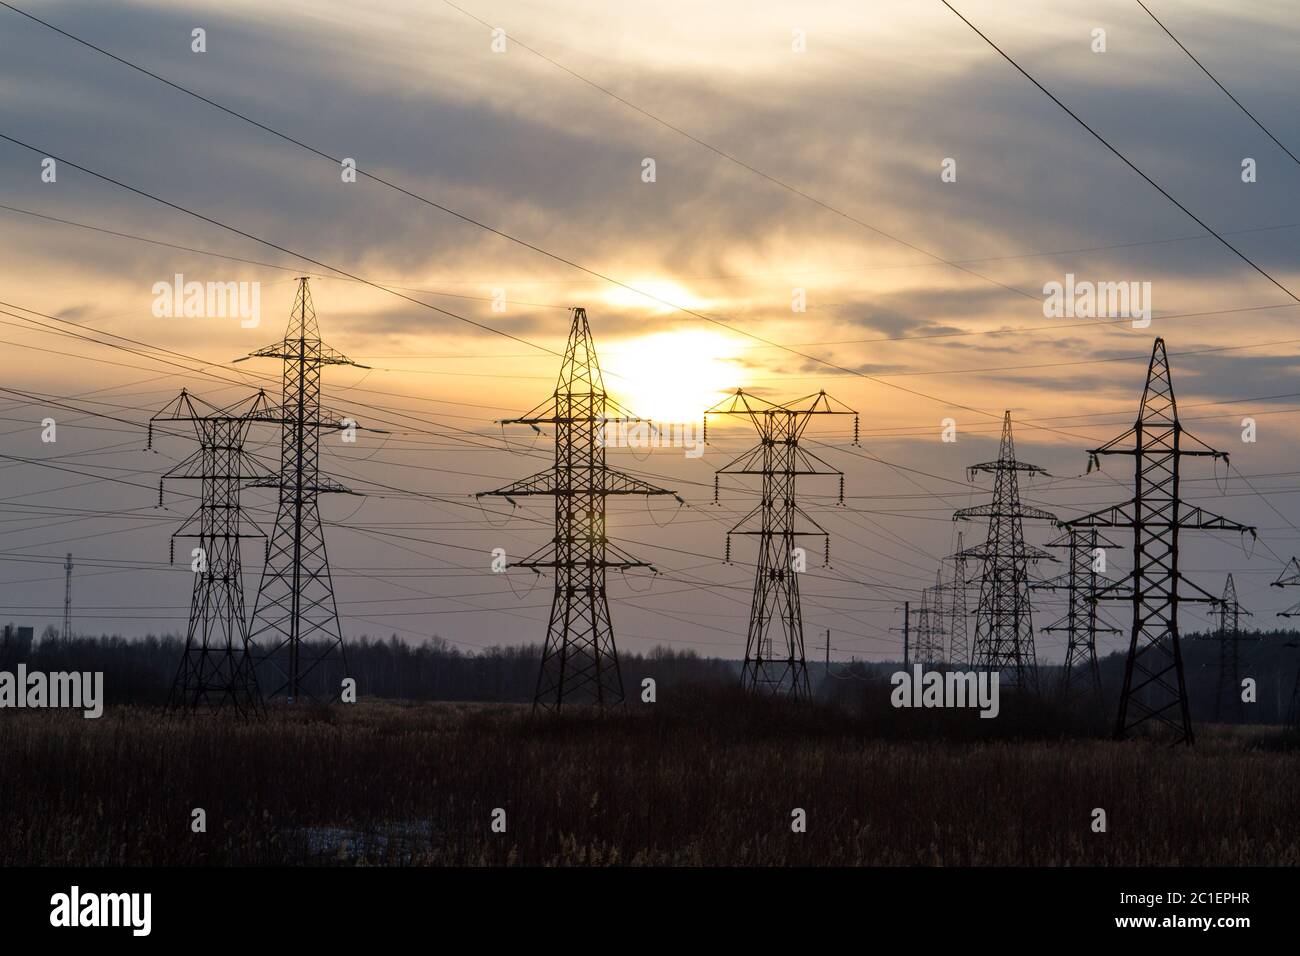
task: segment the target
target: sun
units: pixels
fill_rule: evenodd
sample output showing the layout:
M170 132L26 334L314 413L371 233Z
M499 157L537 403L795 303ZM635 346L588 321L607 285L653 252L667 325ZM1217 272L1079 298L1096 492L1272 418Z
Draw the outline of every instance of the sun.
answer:
M652 334L623 341L607 349L604 361L606 389L627 411L660 424L690 424L699 422L704 411L743 384L737 348L723 335L701 330L684 330Z

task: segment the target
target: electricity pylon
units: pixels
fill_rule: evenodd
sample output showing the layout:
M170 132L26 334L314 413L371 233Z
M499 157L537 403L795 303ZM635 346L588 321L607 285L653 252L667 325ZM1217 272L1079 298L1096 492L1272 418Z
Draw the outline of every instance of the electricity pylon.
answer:
M575 308L558 382L552 396L527 415L500 423L555 426L555 456L552 468L490 492L478 494L513 498L535 495L554 497L554 535L551 542L518 563L518 567L555 570L555 590L533 706L556 711L570 704L622 705L624 693L606 591L606 571L653 567L631 557L609 541L606 532L606 500L609 496L674 494L606 466L606 428L642 420L624 410L606 392L585 308Z
M1023 521L1028 518L1056 523L1054 514L1021 503L1019 487L1019 475L1047 474L1044 468L1016 460L1010 410L1005 412L998 459L968 467L968 480L973 480L976 473L983 472L994 475L993 500L988 504L961 509L954 513L954 520L988 519L987 541L962 552L968 558L978 558L982 562L972 663L974 669L1001 672L1009 669L1015 686L1028 690L1036 684L1036 661L1028 569L1030 562L1055 559L1048 553L1024 542Z
M1239 669L1240 614L1251 616L1251 612L1244 610L1239 603L1232 575L1228 573L1222 597L1216 608L1219 620L1216 635L1220 646L1218 679L1217 683L1214 716L1216 722L1220 719L1224 697L1228 696L1233 722L1240 722L1243 716Z
M1296 730L1300 729L1300 665L1298 663L1294 680L1291 698L1285 720L1285 726L1289 729ZM1300 586L1300 563L1293 555L1284 567L1277 580L1271 582L1272 586L1279 587ZM1287 618L1300 616L1300 602L1277 614L1277 616Z
M1063 533L1046 545L1065 549L1068 565L1065 573L1043 584L1046 588L1067 590L1067 609L1065 615L1049 626L1042 629L1045 633L1066 633L1067 645L1061 680L1061 699L1072 702L1089 697L1100 707L1104 702L1096 646L1097 634L1120 633L1119 629L1104 622L1099 613L1098 596L1106 580L1104 576L1106 549L1119 547L1094 528L1074 528L1066 521Z
M171 689L168 707L185 711L204 709L216 711L228 705L244 716L260 708L258 685L249 650L249 636L243 592L240 541L246 537L263 537L239 506L242 481L266 472L242 447L252 420L265 412L268 406L263 392L241 403L221 409L184 392L150 420L149 443L151 447L154 422L188 422L193 426L200 448L165 474L159 483L159 505L163 504L164 480L189 479L200 481L200 504L172 538L195 538L198 546L190 553L194 578L191 608L184 652Z
M941 665L944 661L944 638L946 631L942 623L943 612L941 607L940 596L944 587L939 573L936 573L936 581L933 588L922 589L920 606L915 627L915 660L926 666Z
M806 664L798 577L807 567L806 550L796 547L796 539L803 536L825 537L825 563L829 563L829 535L796 503L797 476L830 475L840 476L840 503L843 499L843 474L800 446L800 439L815 415L854 414L856 443L857 413L822 392L780 405L738 391L705 412L705 430L709 414L747 418L759 434L759 443L719 470L717 474L757 475L762 478L760 502L727 533L726 556L730 560L731 534L749 535L759 537L754 585L741 686L763 694L801 698L811 697Z
M71 639L71 623L72 573L73 569L72 554L67 552L64 566L65 572L65 598L62 637L66 640Z
M948 662L955 667L965 667L971 665L967 595L969 584L967 569L967 556L963 544L963 534L960 530L957 534L956 553L950 557L953 563L953 578L946 587L950 596L947 612L947 628L949 641Z
M1130 640L1114 736L1121 740L1145 721L1154 720L1174 731L1174 743L1194 743L1179 635L1178 608L1182 601L1214 603L1220 599L1187 580L1179 569L1179 533L1183 530L1228 530L1255 535L1255 529L1188 505L1181 497L1179 482L1181 459L1188 456L1228 460L1227 453L1216 451L1185 432L1179 421L1164 340L1156 337L1137 419L1132 428L1103 446L1089 451L1089 471L1099 464L1099 455L1126 454L1134 458L1134 497L1127 502L1069 521L1072 528L1127 528L1133 531L1132 570L1127 581L1119 581L1102 590L1101 597L1129 601L1132 605ZM1187 584L1196 594L1182 594L1179 584Z
M277 517L268 547L251 626L251 640L255 657L269 684L268 699L284 695L290 704L305 696L336 694L347 667L318 502L320 493L352 493L341 484L319 472L320 430L355 428L355 423L323 411L320 403L321 371L324 366L347 365L366 368L322 343L307 278L300 278L288 328L282 340L235 361L256 357L277 358L283 362L283 403L258 414L257 420L282 426L280 475L253 481L247 486L278 489Z

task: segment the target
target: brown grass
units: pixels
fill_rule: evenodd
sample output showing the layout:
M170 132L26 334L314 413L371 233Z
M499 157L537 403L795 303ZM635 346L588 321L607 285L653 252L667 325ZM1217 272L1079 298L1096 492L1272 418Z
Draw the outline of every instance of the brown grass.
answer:
M724 698L677 707L633 705L626 714L545 718L513 705L365 703L331 712L274 712L260 725L213 718L167 721L157 710L121 708L94 722L69 713L0 712L0 865L376 863L452 864L955 865L1300 865L1300 750L1256 747L1246 732L1204 733L1195 750L1087 739L958 741L880 740L861 719ZM508 832L493 835L488 824L495 807L507 810ZM1107 810L1109 833L1090 832L1092 808ZM207 834L189 832L193 807L207 810ZM790 832L791 809L807 810L807 833Z

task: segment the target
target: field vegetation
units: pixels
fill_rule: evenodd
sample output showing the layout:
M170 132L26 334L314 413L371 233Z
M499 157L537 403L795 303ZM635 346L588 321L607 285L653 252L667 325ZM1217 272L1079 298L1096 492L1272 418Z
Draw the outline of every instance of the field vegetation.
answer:
M96 721L65 712L0 712L0 798L7 824L0 832L0 864L642 865L1300 865L1300 748L1274 727L1202 727L1197 747L1173 749L1154 739L1112 743L1094 726L1026 701L1004 698L1003 717L982 722L975 714L761 701L718 687L686 687L655 704L630 703L623 713L546 715L517 704L369 701L350 706L273 708L261 722L218 717L171 718L155 707L118 706ZM206 833L192 832L194 809L206 811ZM1095 807L1106 811L1107 832L1092 830ZM794 810L806 812L806 832L792 832ZM505 810L505 833L492 832L493 813Z

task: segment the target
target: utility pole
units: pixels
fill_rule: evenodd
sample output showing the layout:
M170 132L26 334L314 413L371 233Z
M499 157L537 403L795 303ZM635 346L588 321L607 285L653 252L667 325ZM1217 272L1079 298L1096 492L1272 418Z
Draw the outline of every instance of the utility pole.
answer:
M283 367L283 404L259 413L257 420L282 426L280 475L254 480L248 487L275 488L278 492L277 515L258 592L251 628L251 642L259 665L270 678L268 698L283 696L292 704L304 696L330 698L337 694L347 666L317 497L323 493L353 493L319 471L320 430L356 428L351 420L322 411L320 398L322 367L344 365L368 369L322 343L307 277L300 277L289 325L283 340L235 361L256 357L280 359Z
M758 693L799 698L810 696L805 655L798 577L806 568L806 550L795 546L797 537L818 536L825 538L824 565L829 566L829 534L797 504L796 483L797 476L831 475L840 477L840 503L843 504L843 474L800 446L800 440L813 418L822 415L854 415L857 436L857 413L822 392L779 405L739 391L705 412L705 429L710 415L725 415L747 419L759 434L759 442L716 473L761 476L761 501L726 534L726 560L730 562L731 534L750 535L758 538L758 553L741 686Z
M518 563L520 567L555 570L555 590L533 707L559 711L564 704L621 705L625 697L606 592L606 570L653 567L632 558L610 543L606 535L606 500L609 496L674 494L606 466L606 430L609 426L643 421L620 407L606 392L585 308L575 308L558 382L552 397L523 417L500 423L555 426L555 460L552 468L480 496L500 496L513 503L515 497L536 495L554 497L554 536L551 542Z
M1218 679L1216 689L1214 718L1217 723L1220 719L1224 697L1228 697L1233 722L1241 722L1243 718L1239 666L1239 619L1241 614L1252 615L1243 609L1238 600L1232 575L1228 573L1221 601L1217 606L1219 621L1216 635L1220 646Z
M240 541L247 537L261 537L260 532L244 533L247 521L240 505L241 482L265 472L242 448L251 422L268 408L262 391L250 400L222 409L193 397L183 390L178 397L150 420L148 446L152 447L154 422L190 422L200 446L159 480L159 506L163 505L164 481L168 478L200 481L200 504L172 538L195 538L198 545L191 553L191 568L194 574L191 609L184 652L173 683L168 707L184 711L204 709L215 712L228 705L242 715L258 712L260 702L257 680L249 649L249 636L243 592Z
M910 601L905 601L903 606L904 614L904 623L901 630L903 638L903 666L905 670L909 667L910 661ZM899 630L896 628L891 628L891 630Z
M1146 382L1135 426L1089 454L1089 471L1099 466L1099 455L1126 454L1134 458L1134 496L1129 501L1068 521L1071 528L1127 528L1133 531L1132 570L1127 582L1116 582L1101 591L1099 597L1130 601L1132 608L1130 640L1115 730L1115 739L1122 739L1150 719L1174 731L1174 743L1194 743L1179 634L1178 609L1182 601L1217 603L1220 599L1186 580L1179 568L1179 533L1183 530L1224 530L1255 535L1255 529L1191 506L1180 497L1181 459L1189 456L1228 460L1228 454L1213 449L1188 434L1179 423L1164 339L1156 337L1148 367ZM1196 594L1183 594L1179 584L1187 584Z
M985 543L966 550L963 555L982 560L979 603L976 614L976 630L972 664L976 669L1000 672L1010 669L1015 684L1025 690L1036 683L1036 659L1029 588L1028 564L1038 560L1053 560L1049 553L1024 543L1023 522L1025 518L1056 522L1055 515L1020 502L1019 475L1047 474L1044 468L1016 460L1010 410L1005 412L998 459L968 467L968 480L973 480L976 473L983 472L994 475L993 500L988 504L961 509L954 513L954 520L988 519L988 533Z
M67 552L65 562L65 595L62 636L66 641L72 637L71 617L72 573L73 569L72 554Z

